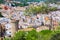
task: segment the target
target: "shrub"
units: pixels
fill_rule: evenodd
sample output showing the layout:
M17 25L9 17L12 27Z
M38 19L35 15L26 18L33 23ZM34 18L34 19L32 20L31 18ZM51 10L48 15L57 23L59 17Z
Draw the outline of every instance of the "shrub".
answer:
M22 31L18 31L20 32L17 32L13 38L13 40L25 40L25 36L26 32Z
M37 31L35 30L31 30L33 31L26 31L28 32L24 31L19 31L16 33L15 33L14 37L10 39L6 38L5 40L39 40L39 35Z
M14 37L7 39L9 38L5 38L5 40L60 40L60 31L55 31L47 30L43 30L39 32L38 32L34 29L30 31L19 31L16 33L15 33Z
M60 40L60 33L57 33L53 35L50 40Z
M4 40L12 40L12 38L4 38Z
M60 30L60 26L58 26L57 25L56 30Z
M26 37L26 40L40 40L38 39L39 35L38 32L35 30L31 30L33 31L28 31L28 33Z
M43 31L39 32L40 38L42 40L49 40L53 32L54 31L48 30L41 30Z
M0 17L4 17L3 16L0 11Z
M0 9L2 9L1 6Z

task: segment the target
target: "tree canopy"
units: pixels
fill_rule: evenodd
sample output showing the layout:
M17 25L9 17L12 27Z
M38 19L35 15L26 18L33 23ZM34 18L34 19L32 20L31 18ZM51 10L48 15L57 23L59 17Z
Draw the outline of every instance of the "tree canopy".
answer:
M3 16L0 11L0 17L4 17Z
M48 12L57 10L57 8L53 7L43 6L45 5L39 6L32 6L34 5L31 6L25 10L25 15L32 15L40 13L45 14L49 13Z
M0 0L0 4L5 2L4 1L4 0Z
M56 3L60 1L60 0L47 0L44 2L52 3Z

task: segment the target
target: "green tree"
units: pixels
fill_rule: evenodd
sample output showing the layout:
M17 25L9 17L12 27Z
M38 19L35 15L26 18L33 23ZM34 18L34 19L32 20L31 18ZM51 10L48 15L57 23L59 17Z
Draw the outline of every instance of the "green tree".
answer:
M54 35L53 36L50 40L60 40L60 33L57 33Z
M47 6L41 5L43 6L32 6L28 8L26 10L25 9L26 15L31 15L34 14L32 15L40 13L45 14L46 13L47 15L48 11L49 13L48 6Z
M25 40L25 36L26 32L22 31L19 31L14 35L13 40Z
M35 30L31 30L33 31L28 31L28 33L26 37L26 40L39 40L39 35L37 31Z
M4 1L4 0L0 0L0 4L5 2Z
M47 0L44 2L48 3L46 2L51 3L56 3L60 1L60 0Z
M0 11L0 17L4 17L3 16Z
M16 33L15 34L12 38L6 38L3 40L40 40L39 37L39 33L35 30L34 29L30 31L19 31Z

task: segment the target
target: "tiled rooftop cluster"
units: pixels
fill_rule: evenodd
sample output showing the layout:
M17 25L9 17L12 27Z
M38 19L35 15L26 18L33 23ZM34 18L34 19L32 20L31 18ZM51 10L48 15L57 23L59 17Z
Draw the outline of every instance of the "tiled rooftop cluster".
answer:
M12 7L12 9L10 9L6 10L2 9L2 15L5 17L1 18L0 19L0 23L5 25L6 33L7 37L8 36L13 34L12 30L14 29L15 31L14 26L16 24L12 24L12 20L15 21L19 20L18 25L17 29L18 28L20 29L25 28L32 27L36 28L42 25L50 25L51 24L50 21L52 16L53 25L56 25L57 22L57 25L60 21L60 11L54 11L47 14L39 14L31 16L26 16L24 15L24 11L23 10L27 9L23 7ZM51 8L54 4L50 4ZM57 5L53 6L56 7L57 7ZM59 5L58 7L60 7ZM34 3L34 5L35 5L35 4ZM38 4L37 3L37 5L38 5Z

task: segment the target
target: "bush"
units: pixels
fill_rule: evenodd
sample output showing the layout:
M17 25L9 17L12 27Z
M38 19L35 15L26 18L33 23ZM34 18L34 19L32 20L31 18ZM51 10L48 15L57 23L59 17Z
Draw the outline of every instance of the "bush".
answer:
M4 38L4 40L12 40L12 38Z
M16 33L15 33L14 37L7 39L9 38L5 38L5 40L60 40L60 31L55 31L47 30L43 30L39 32L38 32L34 29L30 31L19 31Z
M42 40L49 40L53 32L54 31L48 30L41 30L43 31L39 32L40 38Z
M24 31L20 31L16 33L12 39L5 38L7 39L4 40L38 40L39 35L37 31L35 30L31 30L33 31L26 31L28 32Z
M60 30L60 26L58 26L57 25L56 30Z
M28 4L26 3L15 3L14 2L15 6L25 7L23 6L28 6Z
M60 40L60 32L56 33L52 36L50 40Z
M38 32L35 30L31 30L33 31L28 31L28 33L26 37L26 40L39 40L38 36L39 38L39 36Z
M1 6L0 9L2 9Z
M9 40L9 38L5 38L4 40Z
M25 37L26 32L22 31L18 31L20 32L17 32L13 38L13 40L26 40Z
M4 17L3 16L0 11L0 17Z
M43 30L39 32L40 34L44 35L48 35L53 32L50 30Z

